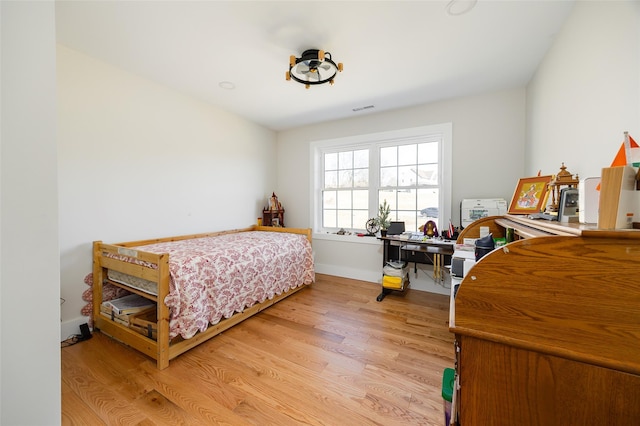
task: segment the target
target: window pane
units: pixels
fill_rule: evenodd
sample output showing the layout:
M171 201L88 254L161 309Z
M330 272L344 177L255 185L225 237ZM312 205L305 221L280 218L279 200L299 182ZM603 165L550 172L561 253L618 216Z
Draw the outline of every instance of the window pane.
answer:
M328 153L324 155L324 169L325 171L330 170L337 170L338 160L338 158L337 153Z
M368 187L369 183L369 169L356 169L353 173L353 186L356 187L362 188L364 187Z
M439 189L435 188L431 189L418 189L418 209L420 212L420 216L424 219L433 219L437 220L439 213Z
M430 164L428 165L422 165L418 166L418 185L438 185L438 164Z
M393 166L397 165L397 147L385 147L380 149L380 166L383 167L389 166Z
M369 167L369 151L367 150L356 150L358 151L354 151L354 158L353 167L356 168L365 168Z
M382 187L397 186L397 167L385 167L380 169L380 186Z
M337 211L335 210L323 210L323 227L331 228L335 228L337 224Z
M351 209L352 207L351 195L351 191L339 191L338 193L338 197L337 201L338 203L338 207L340 210L347 209Z
M429 143L423 143L418 145L418 163L422 164L429 163L439 163L438 148L438 142L431 142Z
M396 208L396 190L379 190L379 198L378 196L379 201L379 205L383 204L384 200L386 200L392 211L392 218L396 216L393 214L393 210L397 209Z
M417 163L417 145L413 144L409 145L398 146L398 158L399 156L398 163L400 165L413 165Z
M353 171L351 170L341 170L339 173L339 188L351 188L353 185Z
M353 223L352 227L353 229L364 230L366 227L366 223L370 217L369 218L369 214L367 210L354 210L353 213Z
M407 189L409 190L404 190L398 191L398 210L410 210L414 211L415 216L417 198L416 197L416 190L412 189Z
M399 177L397 186L415 186L417 181L417 174L416 165L406 166L398 167L398 173Z
M353 152L351 151L344 151L346 152L341 152L339 153L338 164L338 168L342 170L347 169L352 169L353 167Z
M337 188L338 175L338 171L327 171L329 172L325 172L324 185L325 188Z
M334 209L338 206L336 204L337 196L336 191L324 191L323 194L323 209Z
M353 208L356 209L367 210L368 206L369 196L368 198L369 191L365 190L353 190Z
M336 227L340 228L351 229L352 229L352 211L350 210L338 210L337 215L338 213L337 223Z
M418 227L424 224L421 220L416 220L416 210L410 211L402 211L402 210L398 212L398 220L405 222L405 230L413 232L417 231Z

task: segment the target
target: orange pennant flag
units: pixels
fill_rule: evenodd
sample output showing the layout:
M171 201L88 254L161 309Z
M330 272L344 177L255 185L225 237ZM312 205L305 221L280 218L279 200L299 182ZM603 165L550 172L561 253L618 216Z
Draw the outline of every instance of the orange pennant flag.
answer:
M625 146L624 141L621 145L619 150L611 164L611 167L627 165L632 159L627 159ZM638 144L635 141L631 136L629 136L630 148L639 148Z
M625 131L625 141L621 144L620 148L615 157L610 167L623 166L631 163L632 158L627 158L627 150L625 146L626 138L630 139L629 140L629 149L634 148L640 148L640 147L632 137ZM597 184L596 189L598 192L600 189L600 183Z

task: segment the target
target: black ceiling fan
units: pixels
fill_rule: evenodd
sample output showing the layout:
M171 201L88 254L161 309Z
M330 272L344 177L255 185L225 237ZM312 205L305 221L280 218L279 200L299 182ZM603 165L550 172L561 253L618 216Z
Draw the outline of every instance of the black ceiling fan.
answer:
M333 84L335 76L344 69L342 63L336 64L331 57L331 53L316 49L308 49L303 52L300 58L296 58L293 54L290 58L289 70L286 74L286 80L293 80L305 85L307 89L312 85L328 83Z

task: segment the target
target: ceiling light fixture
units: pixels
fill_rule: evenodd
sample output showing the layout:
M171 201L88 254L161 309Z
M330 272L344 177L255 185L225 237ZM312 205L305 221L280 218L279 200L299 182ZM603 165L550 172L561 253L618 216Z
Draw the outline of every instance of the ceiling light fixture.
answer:
M373 109L374 107L374 105L368 105L366 106L360 107L356 107L352 109L353 112L357 112L362 111L368 109Z
M308 49L303 52L300 58L296 58L293 54L290 58L289 71L286 72L286 81L293 80L305 85L307 89L312 85L317 85L329 82L333 86L335 76L344 69L342 63L336 64L331 57L331 53L315 49Z

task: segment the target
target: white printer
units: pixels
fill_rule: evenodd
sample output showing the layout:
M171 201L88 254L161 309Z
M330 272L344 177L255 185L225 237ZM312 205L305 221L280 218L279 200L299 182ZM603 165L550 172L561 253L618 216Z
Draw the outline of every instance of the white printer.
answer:
M460 213L461 221L461 225L464 229L473 222L479 219L490 216L504 215L507 211L507 204L505 199L463 199L461 202Z

